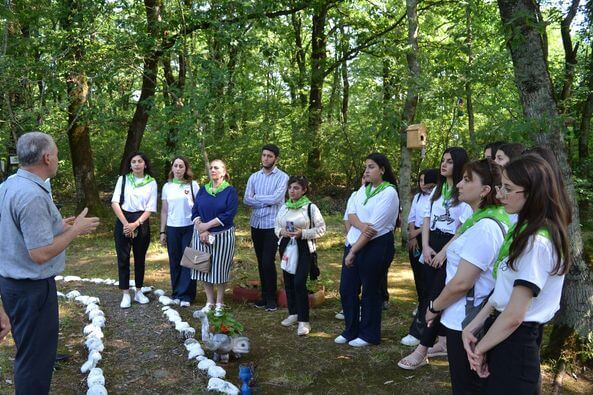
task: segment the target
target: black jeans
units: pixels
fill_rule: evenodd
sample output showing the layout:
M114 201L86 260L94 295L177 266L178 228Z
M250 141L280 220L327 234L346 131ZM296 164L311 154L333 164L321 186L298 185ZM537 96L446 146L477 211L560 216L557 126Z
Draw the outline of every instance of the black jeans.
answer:
M139 290L143 285L145 266L145 259L147 250L150 243L150 230L149 219L137 228L138 234L133 238L125 236L123 232L123 225L119 219L116 219L114 235L118 264L119 289L125 290L129 289L130 271L130 253L133 249L134 259L134 265L135 285ZM134 222L141 216L143 212L123 212L128 222Z
M538 394L540 384L540 362L539 337L542 325L530 322L524 322L506 339L490 350L487 354L487 360L490 374L487 380L484 393L489 394ZM490 328L495 319L490 316L485 323L485 328Z
M438 268L434 268L425 263L424 266L424 280L425 282L424 297L422 301L424 305L420 307L417 315L422 313L422 319L424 319L428 306L430 300L434 300L441 292L445 286L446 274L446 261ZM421 345L428 347L432 347L438 335L444 334L441 328L439 316L433 322L431 327L424 326L421 337ZM429 239L429 246L437 253L452 239L454 235L436 230L430 232Z
M277 275L275 259L278 246L278 239L275 234L273 229L258 229L251 226L251 234L258 263L258 268L261 285L262 299L267 302L276 302L277 286Z
M307 240L297 239L298 251L298 262L295 274L290 274L283 270L284 284L287 298L287 302L289 315L298 314L298 322L309 322L309 305L307 285L307 279L309 274L311 263L311 256L308 245ZM279 249L281 257L291 238L283 238Z
M14 365L14 378L16 394L49 394L57 348L58 336L58 306L55 281L53 277L41 280L17 280L0 277L0 292L4 308L10 320L12 327L12 333L17 349Z
M418 300L418 304L417 313L410 326L408 333L418 339L420 339L425 326L424 316L420 313L423 307L425 309L428 304L428 301L424 300L425 294L424 287L425 289L424 280L424 265L419 262L420 255L414 256L414 251L409 251L409 258L414 277ZM416 239L420 247L422 246L421 234L416 237ZM420 250L419 249L421 255L421 248Z
M449 366L453 395L478 395L482 393L485 380L480 378L475 371L471 370L466 352L465 351L462 340L462 332L445 328L447 343L447 349Z

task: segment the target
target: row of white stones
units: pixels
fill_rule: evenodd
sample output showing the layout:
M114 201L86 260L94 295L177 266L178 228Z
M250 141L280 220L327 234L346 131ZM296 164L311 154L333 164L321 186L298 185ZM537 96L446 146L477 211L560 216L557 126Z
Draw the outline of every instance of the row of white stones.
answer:
M58 291L58 296L64 297L71 301L73 300L85 306L85 313L88 317L90 323L84 327L83 334L85 337L85 346L88 351L88 357L86 362L84 362L80 369L82 374L88 374L87 379L87 395L107 395L108 393L105 387L105 379L102 369L96 367L98 363L102 358L101 352L104 350L104 338L103 329L106 323L105 315L99 306L100 302L99 298L91 296L83 295L77 290L73 290L64 295Z
M175 328L180 336L184 341L184 345L188 353L188 360L196 360L198 369L209 377L208 384L208 391L215 391L230 395L237 395L241 392L235 385L223 379L226 377L226 371L212 360L206 357L203 348L195 337L196 331L188 322L183 321L178 312L172 308L177 303L165 294L164 290L158 289L153 292L163 306L162 308L163 314ZM104 350L102 329L105 324L104 314L98 307L99 302L98 298L91 299L86 305L84 301L89 301L88 296L82 296L83 300L78 300L87 306L86 312L89 316L90 324L86 326L83 332L87 337L85 345L89 351L89 358L81 368L82 373L90 372L87 378L88 389L87 395L107 395L107 391L104 386L105 380L101 369L95 367L101 356L100 352ZM91 278L84 278L77 276L56 276L55 281L74 282L86 282L116 286L120 283L114 279ZM77 290L64 295L58 292L59 296L64 296L70 300L81 296ZM142 293L152 292L153 287L141 287ZM135 288L134 280L130 280L130 288ZM89 305L96 306L89 309ZM102 325L95 324L102 321ZM92 313L96 311L101 313ZM101 319L97 319L100 315Z

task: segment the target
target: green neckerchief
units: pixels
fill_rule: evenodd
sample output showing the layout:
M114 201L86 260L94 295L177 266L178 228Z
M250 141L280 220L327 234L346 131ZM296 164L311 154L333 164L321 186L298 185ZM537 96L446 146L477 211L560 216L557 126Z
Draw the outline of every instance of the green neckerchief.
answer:
M137 181L136 177L132 173L128 173L127 176L128 182L135 188L141 187L146 185L155 180L154 179L154 178L148 174L145 174L144 179L141 181Z
M445 181L442 186L441 193L442 198L443 196L443 201L442 206L446 207L453 194L453 187L449 187L448 183Z
M490 206L480 209L473 213L473 215L464 222L460 229L460 234L462 234L480 220L484 218L491 218L495 219L504 224L508 226L510 225L510 220L509 216L503 206Z
M370 183L366 186L365 190L366 198L363 204L365 206L368 201L368 200L375 196L387 187L391 186L393 185L386 181L384 181L380 184L371 192L372 184Z
M312 203L311 202L307 196L302 196L302 197L297 200L298 201L293 201L290 199L285 202L286 207L290 209L298 209L310 203Z
M183 180L178 179L174 177L174 178L171 179L171 183L179 185L180 188L182 188L191 183L191 181L187 182L186 182Z
M215 197L217 193L219 193L231 185L225 180L216 188L213 188L213 181L210 181L204 186L208 194Z
M510 247L514 239L513 234L516 227L516 222L509 229L500 248L498 256L493 268L493 277L496 281L497 275L497 271L500 264L503 260L509 256ZM535 234L540 235L548 239L552 239L547 228L540 228ZM523 232L527 226L525 223L519 232L519 233Z

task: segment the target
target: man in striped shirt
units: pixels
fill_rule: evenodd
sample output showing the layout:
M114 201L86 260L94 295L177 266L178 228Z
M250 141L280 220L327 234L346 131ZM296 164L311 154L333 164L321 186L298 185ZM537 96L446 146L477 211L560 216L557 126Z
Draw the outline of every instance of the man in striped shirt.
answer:
M284 202L287 188L288 175L277 168L276 163L279 158L279 148L273 144L267 144L262 147L261 154L262 169L250 175L245 191L244 204L252 208L252 214L250 219L251 233L256 254L261 285L262 298L254 305L258 308L265 308L267 312L277 310L276 300L277 284L277 276L275 260L278 240L274 232L274 223L279 209Z

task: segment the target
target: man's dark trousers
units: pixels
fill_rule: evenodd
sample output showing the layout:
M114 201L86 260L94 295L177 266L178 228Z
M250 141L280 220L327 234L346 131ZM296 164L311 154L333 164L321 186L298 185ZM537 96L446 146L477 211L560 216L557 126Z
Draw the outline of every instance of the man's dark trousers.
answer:
M55 281L53 277L41 280L17 280L0 277L0 291L4 308L10 319L12 329L12 333L17 349L14 368L14 374L16 394L45 394L49 392L56 355L59 328L58 319L58 306Z
M269 229L258 229L251 226L251 233L258 264L258 269L261 283L262 299L267 303L276 302L277 284L277 274L275 261L276 253L278 246L278 239L275 234L273 228Z

